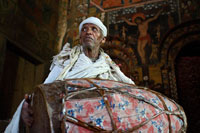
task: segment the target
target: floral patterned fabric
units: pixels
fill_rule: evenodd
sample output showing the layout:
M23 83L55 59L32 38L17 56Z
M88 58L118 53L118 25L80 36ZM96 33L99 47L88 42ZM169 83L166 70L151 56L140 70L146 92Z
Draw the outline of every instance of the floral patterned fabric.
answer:
M185 114L181 107L172 100L158 93L145 88L138 87L133 85L121 83L119 82L106 80L88 79L77 79L73 80L66 80L66 89L68 93L64 99L63 106L63 113L68 119L65 120L65 132L73 133L75 132L79 133L94 132L85 126L82 126L78 124L77 120L96 127L104 131L124 131L141 133L142 132L155 133L153 132L163 133L172 132L185 131L187 126ZM69 96L74 96L83 93L90 92L92 91L99 92L100 95L96 97L87 97L79 99L75 98L69 98ZM68 120L71 119L75 122L71 122Z

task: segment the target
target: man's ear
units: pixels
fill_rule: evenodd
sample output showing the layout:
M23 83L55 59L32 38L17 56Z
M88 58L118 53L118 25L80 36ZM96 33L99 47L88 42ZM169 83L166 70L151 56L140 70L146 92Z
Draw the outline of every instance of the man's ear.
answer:
M106 41L106 37L103 37L102 41L101 41L103 45Z

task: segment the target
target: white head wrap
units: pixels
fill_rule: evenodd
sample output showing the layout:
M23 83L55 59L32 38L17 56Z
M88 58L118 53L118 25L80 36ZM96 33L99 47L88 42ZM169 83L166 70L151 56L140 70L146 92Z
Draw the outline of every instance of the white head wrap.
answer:
M100 19L99 19L95 17L90 17L86 19L81 22L79 26L79 36L81 32L81 30L83 25L87 23L91 23L97 25L101 30L104 37L108 36L107 35L107 29Z

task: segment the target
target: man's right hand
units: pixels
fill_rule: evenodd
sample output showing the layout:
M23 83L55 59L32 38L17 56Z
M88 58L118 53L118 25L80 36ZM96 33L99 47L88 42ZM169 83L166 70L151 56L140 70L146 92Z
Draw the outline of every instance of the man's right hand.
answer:
M26 93L25 97L25 101L22 107L21 116L21 118L26 125L30 127L33 123L33 111L30 105L30 100L28 96L27 95Z

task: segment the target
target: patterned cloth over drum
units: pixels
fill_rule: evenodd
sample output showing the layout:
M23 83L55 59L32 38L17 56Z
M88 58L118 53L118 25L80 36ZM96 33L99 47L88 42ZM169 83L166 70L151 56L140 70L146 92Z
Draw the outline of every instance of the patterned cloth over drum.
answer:
M79 133L102 132L138 132L136 133L143 132L153 133L156 132L160 133L173 132L186 132L187 125L186 118L185 114L181 106L172 100L168 98L157 92L150 90L146 88L114 81L107 80L87 79L72 79L68 80L57 82L50 84L40 86L36 89L35 96L36 94L35 102L39 98L43 95L45 97L46 109L49 119L49 126L51 133L59 130L71 133L75 132ZM61 98L60 105L56 105L58 107L55 107L54 101L57 94L57 99ZM50 90L56 90L55 88L61 89L55 94L51 94ZM43 94L38 98L39 93ZM55 117L61 116L59 118L55 118ZM54 121L57 120L58 124Z

